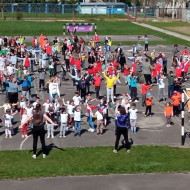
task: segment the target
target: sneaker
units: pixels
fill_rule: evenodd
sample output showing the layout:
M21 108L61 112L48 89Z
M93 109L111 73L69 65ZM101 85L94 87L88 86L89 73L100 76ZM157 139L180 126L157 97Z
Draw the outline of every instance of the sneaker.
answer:
M96 130L92 129L91 130L90 132L94 132Z
M63 137L65 138L67 136L64 135Z
M25 135L26 139L28 136L29 135Z
M46 158L46 154L43 154L43 158Z
M116 98L116 96L113 97Z
M152 117L152 115L148 115L151 117Z
M88 130L90 133L92 129L90 128Z
M50 138L49 134L47 137L48 138Z
M70 128L66 127L66 131L70 130L68 129Z
M134 134L136 134L136 131L134 131Z
M74 131L74 126L72 128Z
M53 138L54 138L54 136L50 137Z
M96 134L99 135L99 133Z
M36 155L35 154L31 157L35 159L36 159Z
M129 102L132 102L132 100L129 100Z
M22 135L22 138L24 138L24 135Z
M62 136L63 135L60 135L60 139Z
M80 137L81 137L81 134L77 135Z
M76 134L74 134L74 137L78 135Z
M117 149L116 151L114 148L113 153L117 153Z
M127 153L130 153L130 150L128 148Z
M112 104L115 104L114 100L113 102L112 100Z
M133 131L131 131L131 134L133 134Z
M135 100L135 102L140 102L137 100Z

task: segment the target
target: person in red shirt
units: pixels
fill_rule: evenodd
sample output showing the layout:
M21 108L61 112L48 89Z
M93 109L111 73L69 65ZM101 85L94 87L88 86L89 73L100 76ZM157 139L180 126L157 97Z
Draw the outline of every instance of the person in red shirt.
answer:
M187 81L187 76L190 65L190 63L187 61L184 65L184 80Z
M141 90L142 99L142 103L141 106L144 107L146 106L146 96L148 89L149 91L152 85L146 85L144 81L142 81Z
M182 56L186 55L189 56L189 52L187 48L188 47L184 47L184 48L181 53Z
M37 40L36 36L34 36L32 41L32 45L36 47L37 45Z
M98 71L97 63L94 63L94 66L92 70L93 70L93 75L95 76Z
M98 72L102 72L102 61L98 60L97 63Z
M99 99L99 93L101 85L101 80L102 80L99 72L97 72L95 77L94 78L95 94L96 92L96 99Z
M78 60L75 60L76 69L79 71L81 70L81 66L82 64L80 58L76 59Z
M156 69L155 70L155 65L154 67L151 71L152 75L152 81L153 83L157 83L158 73Z
M51 55L52 51L52 49L50 45L48 44L46 48L46 53L48 56Z
M100 40L98 35L99 34L95 33L94 41L95 43L95 47L98 47L99 45L99 40Z
M93 65L94 64L90 63L89 62L88 71L89 74L93 74Z
M181 78L182 74L182 68L179 67L179 65L175 68L176 76L176 77Z
M170 127L171 125L171 118L173 115L173 106L172 108L171 103L167 102L165 108L164 107L165 116L167 120L167 125L165 126Z
M136 74L134 73L136 73L136 63L134 61L132 64L132 73Z
M160 75L162 68L162 66L157 62L155 66L155 70L156 70L158 75Z
M24 62L24 66L25 66L28 71L30 67L30 59L29 59L27 54L26 54Z
M109 75L112 75L113 73L114 68L113 67L112 63L110 63L108 67L108 71Z
M69 64L71 66L75 65L75 60L73 55L71 54L70 53Z
M181 98L177 91L174 91L172 96L171 99L173 102L172 101L173 109L173 115L176 116L174 115L178 116L180 112L179 107L181 99Z
M113 60L115 61L112 63L115 70L116 70L117 72L118 68L119 63L118 65L117 60Z
M126 65L125 64L123 72L125 77L125 84L127 84L127 77L130 73L130 67L129 67Z

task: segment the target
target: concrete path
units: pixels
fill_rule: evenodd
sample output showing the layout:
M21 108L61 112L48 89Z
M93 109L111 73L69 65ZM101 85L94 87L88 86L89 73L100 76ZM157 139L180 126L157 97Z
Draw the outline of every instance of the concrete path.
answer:
M109 35L107 36L111 37L112 41L137 41L138 37L138 35ZM149 40L152 41L164 41L164 39L158 37L153 35L149 35ZM33 36L25 36L25 42L32 42ZM49 42L52 42L55 38L55 36L47 36ZM82 37L86 42L87 40L87 35L81 35L78 37ZM104 42L104 39L105 35L100 35L99 38L100 36L100 41ZM93 35L89 35L89 39L94 37ZM63 36L62 36L57 36L60 37L62 40ZM11 37L12 36L8 36L9 40ZM39 38L39 36L35 36L37 37L38 40ZM76 35L78 35L77 32ZM67 37L69 37L68 35Z
M70 190L76 190L80 189L87 190L91 189L92 190L108 190L106 189L113 190L151 190L170 190L189 189L190 183L190 174L189 173L185 174L138 174L132 175L128 174L124 175L116 175L100 176L102 175L94 176L74 176L64 177L48 178L44 178L24 180L14 180L0 181L0 186L2 190L6 189L23 190L27 189L28 190L42 190L40 189L50 190L54 189L59 190L65 189Z
M190 37L184 35L174 32L173 32L163 29L153 26L143 23L133 22L133 24L134 24L148 28L154 30L167 34L187 41L190 41Z

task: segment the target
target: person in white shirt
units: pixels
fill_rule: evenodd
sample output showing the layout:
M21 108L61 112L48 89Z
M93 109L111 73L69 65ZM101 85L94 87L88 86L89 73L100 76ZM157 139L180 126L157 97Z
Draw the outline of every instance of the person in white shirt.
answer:
M28 137L27 134L27 125L29 124L23 122L28 118L27 111L24 107L23 112L23 114L21 120L21 124L23 124L22 127L22 138L27 137Z
M136 105L134 102L129 110L130 116L131 133L132 135L133 133L136 134L136 123L138 110L136 109Z
M60 98L59 84L55 82L55 77L52 77L49 84L49 96L51 103L54 103L54 100L58 98Z
M9 63L9 66L7 66L8 75L10 76L14 74L16 69L12 64L13 63Z
M81 107L80 106L76 106L74 113L74 120L75 124L74 131L74 136L77 136L77 133L80 137L81 135Z
M67 127L68 116L69 116L65 108L62 108L61 111L60 118L61 118L60 133L60 137L63 137L61 136L66 137L66 133Z
M36 97L36 99L34 103L31 105L33 105L33 109L35 109L37 104L39 104L40 98L38 97Z
M43 106L45 110L44 109L45 113L47 113L49 112L49 108L53 106L51 103L49 98L47 98L46 101L47 102L43 104Z
M4 108L4 112L5 114L7 109L11 109L11 105L10 105L8 100L5 100L5 103L1 106L0 107L0 108Z
M102 111L101 107L96 108L99 110L97 112L96 110L95 116L96 114L97 122L97 135L101 134L102 136L103 134L103 112L102 114L103 110Z
M81 100L82 100L81 97L80 97L78 92L75 92L75 96L73 97L74 105L77 106L79 105Z
M162 74L160 74L160 78L158 80L158 88L159 86L158 91L158 104L161 100L166 101L165 94L165 79L166 77Z

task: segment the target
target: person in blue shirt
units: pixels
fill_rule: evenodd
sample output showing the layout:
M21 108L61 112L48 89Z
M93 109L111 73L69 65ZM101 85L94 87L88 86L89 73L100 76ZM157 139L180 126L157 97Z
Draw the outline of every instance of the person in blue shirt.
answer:
M137 95L137 78L134 73L133 73L131 77L130 83L131 89L131 100L129 101L133 101L138 102Z
M105 48L105 60L107 61L109 58L110 46L109 47L108 43L106 43Z
M145 50L143 51L148 51L148 44L149 42L148 41L149 39L147 35L144 36L145 46Z
M129 126L127 125L127 121L129 114L128 116L128 112L127 108L123 108L125 107L119 105L119 103L117 103L117 106L115 110L116 118L116 123L117 121L115 133L116 135L115 147L113 151L115 153L117 153L118 149L119 142L121 135L123 135L125 140L126 145L126 149L129 154L130 150L130 147L128 139L128 128ZM118 107L120 107L119 111L118 108Z

